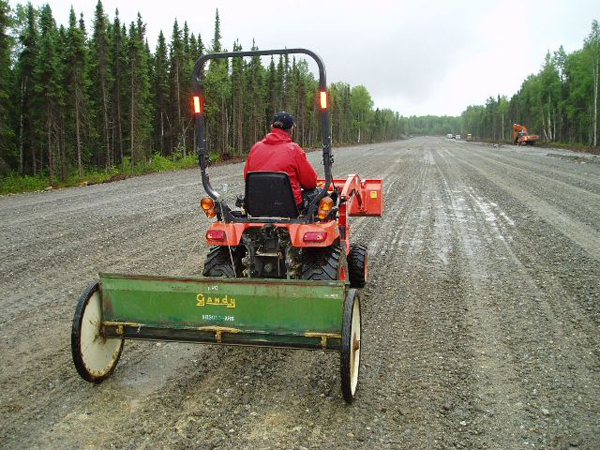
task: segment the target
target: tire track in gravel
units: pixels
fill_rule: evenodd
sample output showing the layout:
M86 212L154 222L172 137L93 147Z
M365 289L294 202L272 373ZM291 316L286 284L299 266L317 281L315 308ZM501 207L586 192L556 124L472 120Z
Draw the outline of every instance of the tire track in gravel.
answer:
M519 378L505 359L511 354L503 343L503 336L495 317L490 317L489 296L493 291L487 284L496 277L489 271L486 259L481 260L478 256L485 255L483 249L486 238L505 242L503 234L493 227L488 228L477 225L486 223L486 217L481 217L483 211L472 195L468 195L468 186L464 180L459 178L452 164L452 157L446 152L439 152L444 164L437 165L444 187L441 205L446 205L443 210L452 227L455 243L461 250L455 253L452 264L459 267L466 278L463 282L466 286L467 304L465 311L466 320L472 336L472 367L477 381L473 387L473 396L476 400L477 422L480 430L487 430L483 439L484 447L518 448L523 445L519 428L525 421L527 414L515 399L523 398L525 394L519 383Z
M548 199L552 206L556 207L562 211L566 211L588 226L599 229L600 217L600 209L593 206L600 204L600 192L596 192L588 186L582 187L575 185L573 181L564 177L558 177L554 174L548 175L541 175L502 161L486 152L468 154L472 159L481 158L484 164L502 173L502 169L492 166L497 165L504 169L504 173L521 186L526 182L534 182L532 192L536 196L541 196L544 192L539 190L539 186L545 186L553 195ZM562 182L559 178L566 179ZM538 167L542 166L538 162Z
M449 432L456 426L443 416L449 404L464 408L460 394L449 395L449 385L458 393L469 377L462 367L457 366L456 350L451 350L456 344L454 331L460 328L460 305L441 303L436 290L438 285L455 286L455 275L438 269L443 263L432 237L436 222L435 206L436 182L432 166L432 153L426 150L417 165L421 170L414 183L414 191L399 200L407 202L403 222L392 216L391 221L397 229L389 235L390 249L382 254L378 262L385 274L373 290L373 305L378 311L376 318L381 325L370 333L383 336L385 344L371 350L375 361L381 361L372 371L378 376L373 386L367 381L363 382L373 394L365 402L371 402L371 409L390 410L395 418L393 423L386 423L383 432L391 438L384 442L386 448L445 448L450 445L461 445L467 442L463 437L449 437ZM393 398L398 406L390 409L389 402L380 400ZM465 410L460 413L466 418L470 413Z
M497 161L509 165L511 170L520 169L528 170L533 174L581 188L596 193L600 193L600 181L589 174L593 171L592 167L600 163L600 157L587 154L578 154L568 151L554 150L561 153L548 153L553 149L530 148L521 148L514 146L504 146L497 148L474 143L457 143L445 147L451 150L455 148L463 151L467 150L471 154L484 155ZM573 162L574 158L581 158L581 164Z
M480 340L487 338L485 354L478 363L482 368L481 380L496 380L482 389L487 410L494 412L494 417L487 426L496 426L497 436L511 436L514 447L527 445L546 447L550 446L579 445L580 436L592 436L593 430L583 417L599 416L589 402L579 402L580 413L576 414L563 406L568 395L564 395L565 384L573 391L597 397L599 389L597 380L598 360L589 358L588 349L597 347L597 338L590 340L595 333L592 325L581 310L572 303L567 307L562 300L567 294L554 279L537 270L536 263L530 264L515 244L525 239L522 232L531 229L526 226L512 227L512 236L502 237L495 226L489 229L490 235L497 235L493 241L481 242L482 246L474 255L491 255L478 261L469 271L473 274L483 273L474 283L480 293L487 299L485 308L474 308L480 311L474 319L481 331ZM473 178L472 165L477 161L471 158L469 164L464 163L461 169L467 178ZM489 214L477 201L472 207L481 209L485 215ZM498 411L513 420L499 420ZM506 300L497 302L489 293ZM504 429L498 428L499 424L511 425ZM513 196L514 188L504 192ZM474 220L474 223L485 224L484 220ZM560 348L559 354L554 354L553 348ZM511 286L501 280L511 279ZM519 443L519 427L523 441ZM505 437L493 445L501 445ZM496 181L487 177L488 183ZM552 364L547 364L551 354ZM530 254L537 254L532 248Z
M594 229L587 225L569 217L563 214L548 202L535 195L523 190L511 189L511 185L500 176L492 173L489 169L485 169L463 159L456 158L462 163L479 172L487 179L491 180L497 185L504 190L511 191L512 195L524 204L529 206L535 213L560 231L566 236L588 253L590 257L600 260L600 237Z

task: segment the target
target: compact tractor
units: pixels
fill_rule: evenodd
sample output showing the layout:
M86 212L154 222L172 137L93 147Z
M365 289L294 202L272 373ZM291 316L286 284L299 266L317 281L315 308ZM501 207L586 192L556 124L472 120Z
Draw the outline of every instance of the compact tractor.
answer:
M368 271L367 248L351 241L350 216L381 216L383 209L382 180L362 180L355 174L343 179L333 179L329 110L324 64L316 54L306 49L282 49L207 54L197 60L193 71L194 103L198 141L197 150L203 186L207 196L201 200L201 208L212 222L205 236L210 249L203 268L203 278L181 278L101 273L99 282L92 283L79 299L72 327L72 353L76 369L85 380L98 383L109 376L117 364L125 339L153 339L235 345L333 350L340 353L341 386L344 399L352 403L358 384L361 341L360 289L365 286ZM206 146L203 84L205 62L214 59L305 53L316 61L319 71L319 99L323 147L324 178L318 181L319 187L300 207L296 204L288 175L283 172L248 172L244 194L237 197L236 208L231 208L211 184L208 173L210 162Z

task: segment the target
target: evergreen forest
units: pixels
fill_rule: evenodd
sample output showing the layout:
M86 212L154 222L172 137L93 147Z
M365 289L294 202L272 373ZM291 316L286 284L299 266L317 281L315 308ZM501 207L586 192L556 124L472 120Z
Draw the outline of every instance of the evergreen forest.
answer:
M149 47L145 24L140 14L128 24L115 12L111 21L100 0L96 6L91 29L87 31L85 19L72 8L67 26L58 26L49 5L37 8L28 3L11 10L6 0L0 1L0 175L42 177L50 184L72 178L80 179L91 172L136 171L136 167L146 167L149 162L181 160L193 163L196 139L193 113L191 77L194 63L203 53L243 50L237 40L227 49L222 41L220 17L217 9L211 40L206 44L201 35L190 30L187 23L174 22L169 43L161 31L154 49ZM283 56L264 60L260 58L238 58L210 63L205 78L207 133L207 145L213 161L247 153L254 142L261 139L270 128L270 120L277 110L286 110L293 114L297 123L295 139L302 147L318 146L320 141L320 118L318 104L318 84L305 59ZM389 109L376 109L367 88L340 82L329 85L333 144L398 140L405 131L405 119Z

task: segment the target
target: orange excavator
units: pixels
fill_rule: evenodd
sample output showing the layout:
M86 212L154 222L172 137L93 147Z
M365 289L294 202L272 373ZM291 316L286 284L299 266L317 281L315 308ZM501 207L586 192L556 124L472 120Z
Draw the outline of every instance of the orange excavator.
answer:
M533 146L536 141L539 140L539 135L530 135L526 127L518 124L513 124L513 144L521 146L522 145L529 145Z

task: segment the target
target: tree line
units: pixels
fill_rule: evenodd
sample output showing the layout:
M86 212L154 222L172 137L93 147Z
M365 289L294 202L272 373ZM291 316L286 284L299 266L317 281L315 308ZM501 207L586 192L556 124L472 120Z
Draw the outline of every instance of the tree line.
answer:
M186 21L182 27L175 19L169 43L161 30L154 50L150 49L145 24L140 14L127 25L116 11L111 21L99 0L96 6L91 31L87 30L83 14L78 16L72 7L67 26L57 25L49 5L37 8L28 3L11 9L6 0L0 0L0 173L46 176L51 180L62 180L75 172L81 178L86 170L105 170L117 166L134 168L136 164L147 161L155 155L176 158L193 155L197 139L192 106L191 74L194 62L204 53L226 51L222 43L220 18L217 9L212 39L206 47L200 33L191 32ZM205 88L208 150L217 158L243 154L269 130L271 117L278 110L286 110L295 116L297 123L296 141L302 146L317 146L321 140L318 101L318 85L305 60L287 56L272 58L265 65L260 57L211 62L206 73ZM337 82L329 87L332 124L332 137L335 144L357 142L362 143L398 139L406 130L406 120L390 109L376 109L366 87ZM243 50L237 39L233 44L232 51Z
M531 75L524 80L518 92L509 99L505 96L489 97L484 105L469 106L461 115L461 133L472 133L476 138L494 140L507 140L511 136L513 123L525 125L531 134L538 134L544 142L578 143L592 147L598 147L598 116L600 49L600 31L598 20L593 20L589 34L584 41L582 48L571 53L567 53L562 46L553 53L548 52L539 72Z

